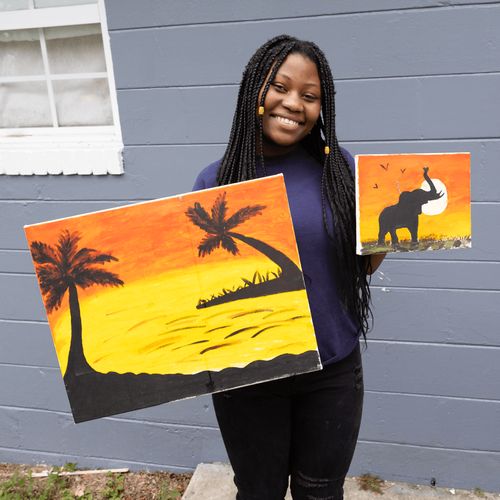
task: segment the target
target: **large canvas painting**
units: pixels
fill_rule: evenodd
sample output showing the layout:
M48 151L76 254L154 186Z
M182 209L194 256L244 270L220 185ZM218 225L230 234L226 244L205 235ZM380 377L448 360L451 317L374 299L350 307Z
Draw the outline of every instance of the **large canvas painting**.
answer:
M281 175L28 226L25 228L58 358L75 420L79 422L170 401L320 369L319 357L283 180Z
M383 252L403 252L466 248L471 246L470 173L470 153L441 153L430 154L356 155L356 164L357 253L361 255Z

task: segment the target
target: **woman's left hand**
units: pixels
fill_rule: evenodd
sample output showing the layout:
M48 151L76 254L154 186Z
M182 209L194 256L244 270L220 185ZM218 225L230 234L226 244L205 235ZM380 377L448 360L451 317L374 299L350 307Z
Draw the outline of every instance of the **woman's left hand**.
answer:
M380 266L386 255L386 253L376 253L378 254L373 254L366 256L365 255L366 269L367 274L373 274L378 268Z

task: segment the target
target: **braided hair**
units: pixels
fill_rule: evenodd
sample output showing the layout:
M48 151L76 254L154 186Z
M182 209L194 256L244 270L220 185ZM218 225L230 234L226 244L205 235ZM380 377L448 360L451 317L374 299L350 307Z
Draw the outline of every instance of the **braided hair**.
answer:
M323 220L328 236L336 241L334 259L340 280L340 295L344 308L357 320L358 330L365 339L369 326L369 318L373 318L370 305L370 293L367 269L371 264L355 254L356 235L354 179L350 168L342 153L336 136L335 121L334 85L331 70L324 54L316 44L286 35L280 35L269 40L254 53L244 70L240 87L228 145L220 165L217 176L218 186L257 178L257 156L264 174L265 168L263 149L263 129L262 116L257 114L258 107L263 106L268 91L279 69L289 54L298 53L308 58L316 64L321 84L321 113L310 134L300 142L308 153L323 165L321 188ZM333 214L333 232L327 217L327 205Z

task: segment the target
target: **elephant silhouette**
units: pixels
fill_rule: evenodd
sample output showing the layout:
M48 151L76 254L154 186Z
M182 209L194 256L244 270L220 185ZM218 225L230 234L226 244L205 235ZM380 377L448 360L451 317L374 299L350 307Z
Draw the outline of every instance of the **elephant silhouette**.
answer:
M418 234L419 216L422 212L422 205L426 204L427 202L441 198L445 193L437 191L434 184L428 174L429 167L423 167L423 176L431 188L429 192L422 189L416 189L412 191L405 191L400 194L398 203L384 208L379 215L379 226L378 245L385 246L385 237L388 232L390 233L392 245L395 248L399 246L399 242L396 230L402 228L406 228L410 231L412 248L418 245Z

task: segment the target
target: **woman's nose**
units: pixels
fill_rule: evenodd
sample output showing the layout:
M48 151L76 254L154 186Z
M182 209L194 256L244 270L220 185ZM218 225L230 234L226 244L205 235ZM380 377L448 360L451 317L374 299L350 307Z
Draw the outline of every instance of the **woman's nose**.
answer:
M283 103L284 106L288 109L292 111L301 111L302 109L302 103L299 96L292 92L290 92L284 96Z

